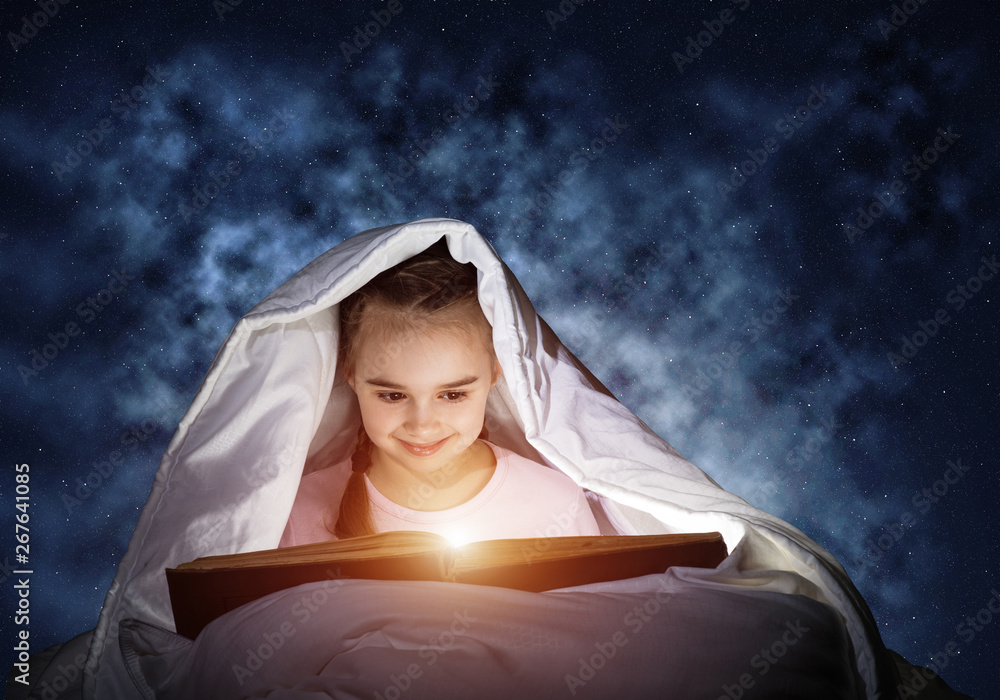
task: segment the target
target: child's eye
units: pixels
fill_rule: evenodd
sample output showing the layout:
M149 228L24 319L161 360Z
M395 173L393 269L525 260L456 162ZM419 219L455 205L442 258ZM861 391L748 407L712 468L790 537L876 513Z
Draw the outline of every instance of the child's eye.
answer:
M465 399L467 395L467 392L457 391L444 392L446 393L444 395L447 401L452 402L457 402Z
M382 392L377 394L378 398L389 403L395 403L402 400L406 396L400 392Z

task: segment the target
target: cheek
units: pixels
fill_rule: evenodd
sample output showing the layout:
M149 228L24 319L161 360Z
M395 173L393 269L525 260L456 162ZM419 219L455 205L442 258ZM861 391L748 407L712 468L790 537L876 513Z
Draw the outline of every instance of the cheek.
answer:
M484 399L480 401L470 402L463 413L462 418L463 422L475 430L479 430L485 415L486 403Z
M365 422L373 425L384 423L390 418L390 414L383 402L376 399L367 399L359 401L359 404L362 416Z

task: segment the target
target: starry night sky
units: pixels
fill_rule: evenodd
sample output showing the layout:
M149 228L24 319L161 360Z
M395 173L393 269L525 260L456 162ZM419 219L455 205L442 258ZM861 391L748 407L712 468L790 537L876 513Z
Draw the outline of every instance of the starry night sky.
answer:
M954 640L960 651L941 673L954 689L991 698L1000 686L1000 621L959 629L1000 591L996 456L998 364L997 257L997 24L987 4L939 1L825 3L730 0L682 3L540 2L276 2L59 3L52 18L35 1L9 0L0 19L0 271L2 278L0 365L4 532L1 576L8 584L14 559L14 464L30 464L33 652L93 627L170 438L233 323L324 250L364 229L436 215L468 221L488 238L558 335L629 408L722 486L795 525L840 559L871 607L888 646L924 666ZM5 584L3 661L10 668L14 590Z

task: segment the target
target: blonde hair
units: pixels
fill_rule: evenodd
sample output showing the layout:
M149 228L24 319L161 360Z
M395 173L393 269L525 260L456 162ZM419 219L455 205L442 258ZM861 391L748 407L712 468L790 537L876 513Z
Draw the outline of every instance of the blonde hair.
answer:
M381 273L341 302L338 365L344 379L354 376L360 362L380 368L406 349L406 345L431 334L448 333L471 345L479 343L490 356L492 366L496 363L491 327L478 302L478 269L470 263L460 264L451 257L442 238L424 251ZM372 443L362 423L352 458L352 472L341 501L335 527L331 532L341 539L375 533L364 475L370 466ZM373 356L359 357L362 347L379 347ZM374 340L382 342L374 346L369 343ZM486 438L485 425L480 437Z

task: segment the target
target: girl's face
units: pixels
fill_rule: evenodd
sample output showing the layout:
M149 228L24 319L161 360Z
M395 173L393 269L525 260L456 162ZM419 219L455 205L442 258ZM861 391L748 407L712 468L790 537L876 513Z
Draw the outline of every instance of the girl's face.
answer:
M358 397L364 427L376 449L373 455L373 467L378 467L385 476L399 480L414 478L424 479L440 469L451 475L456 467L460 469L470 454L467 449L475 443L483 427L487 397L499 374L499 365L493 366L492 357L477 343L464 342L452 334L439 332L416 336L412 334L368 341L359 348L357 369L348 382Z

